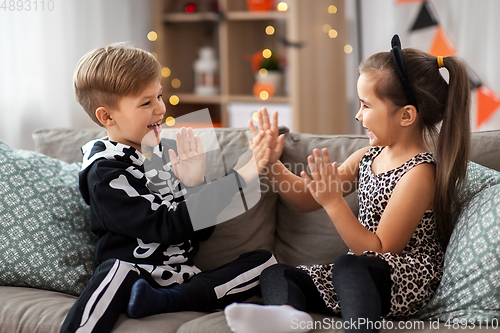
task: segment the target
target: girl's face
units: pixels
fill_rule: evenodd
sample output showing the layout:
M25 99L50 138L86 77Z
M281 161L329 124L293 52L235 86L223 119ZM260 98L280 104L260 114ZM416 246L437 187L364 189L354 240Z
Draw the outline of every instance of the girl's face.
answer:
M377 81L370 76L365 74L361 74L358 80L357 85L358 94L361 105L359 110L355 118L362 123L370 140L370 145L375 146L388 146L392 144L394 136L397 134L398 123L396 114L394 111L394 107L391 103L376 96L374 88Z

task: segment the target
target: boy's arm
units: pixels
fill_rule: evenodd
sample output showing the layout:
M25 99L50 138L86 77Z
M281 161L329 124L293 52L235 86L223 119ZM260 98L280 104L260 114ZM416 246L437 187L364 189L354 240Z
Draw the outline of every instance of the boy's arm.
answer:
M151 193L142 181L125 170L111 166L112 161L96 162L95 165L106 163L113 172L93 182L88 182L93 189L91 203L95 212L98 216L103 229L119 234L141 239L148 242L154 242L172 244L180 243L195 236L191 220L202 221L205 226L215 225L217 216L231 201L234 195L240 192L237 183L238 174L234 172L216 181L205 185L196 193L189 196L188 200L173 203L162 201L160 197ZM245 184L243 180L239 178L240 184Z

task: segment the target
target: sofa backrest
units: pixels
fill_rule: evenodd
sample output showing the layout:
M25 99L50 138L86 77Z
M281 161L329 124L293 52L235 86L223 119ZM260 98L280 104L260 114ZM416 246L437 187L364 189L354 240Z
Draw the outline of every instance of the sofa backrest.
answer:
M319 264L332 262L339 256L347 252L347 248L335 229L329 218L322 209L309 213L298 213L270 189L269 183L263 178L261 200L247 212L217 226L216 231L209 239L201 244L200 251L195 260L200 269L211 269L219 266L250 250L262 248L270 250L276 254L278 261L292 265L305 264ZM295 133L289 133L287 128L281 128L281 133L286 133L284 150L281 160L291 171L297 174L306 168L306 157L311 154L313 148L328 148L332 159L341 163L352 153L369 144L367 137L360 135L318 135ZM103 129L81 130L55 129L43 129L33 133L36 150L41 153L70 162L81 161L80 147L88 141L106 135ZM472 133L472 160L487 167L500 171L500 130L495 131ZM244 152L251 135L247 129L233 129L215 128L215 135L224 155L227 169L233 167L240 152ZM345 198L355 215L358 209L357 192ZM194 131L204 140L209 140L213 134L212 130L199 129ZM163 132L166 137L174 138L176 130L168 129ZM209 177L217 178L223 174L215 174Z

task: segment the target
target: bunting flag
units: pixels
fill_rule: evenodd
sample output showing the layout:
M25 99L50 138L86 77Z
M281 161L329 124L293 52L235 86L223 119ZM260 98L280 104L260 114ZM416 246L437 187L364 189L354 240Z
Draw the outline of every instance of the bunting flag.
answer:
M419 14L410 31L413 31L429 27L438 25L438 22L436 18L435 12L432 7L430 3L426 0L422 5Z
M435 56L442 56L444 57L456 54L456 49L452 43L448 36L442 27L438 26L436 30L436 33L430 49L429 53Z
M436 26L436 31L428 52L435 56L441 56L445 57L454 55L458 52L445 31L439 24L435 11L430 1L426 0L396 0L396 4L400 4L414 2L421 2L422 4L418 15L410 30L412 32L429 27ZM500 111L500 96L484 85L481 80L471 68L467 65L467 70L469 77L471 90L476 92L476 130L488 122L495 113Z
M500 97L486 86L482 85L477 90L477 126L478 128L488 120L495 112L500 106Z

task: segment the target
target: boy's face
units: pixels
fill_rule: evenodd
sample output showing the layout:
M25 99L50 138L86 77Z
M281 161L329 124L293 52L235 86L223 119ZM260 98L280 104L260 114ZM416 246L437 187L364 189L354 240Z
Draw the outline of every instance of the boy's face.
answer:
M109 111L112 121L110 126L106 126L110 140L131 146L142 152L141 145L146 145L151 147L159 144L162 125L166 109L165 105L162 99L162 87L158 79L146 87L142 92L135 96L124 96L119 100L118 107Z

